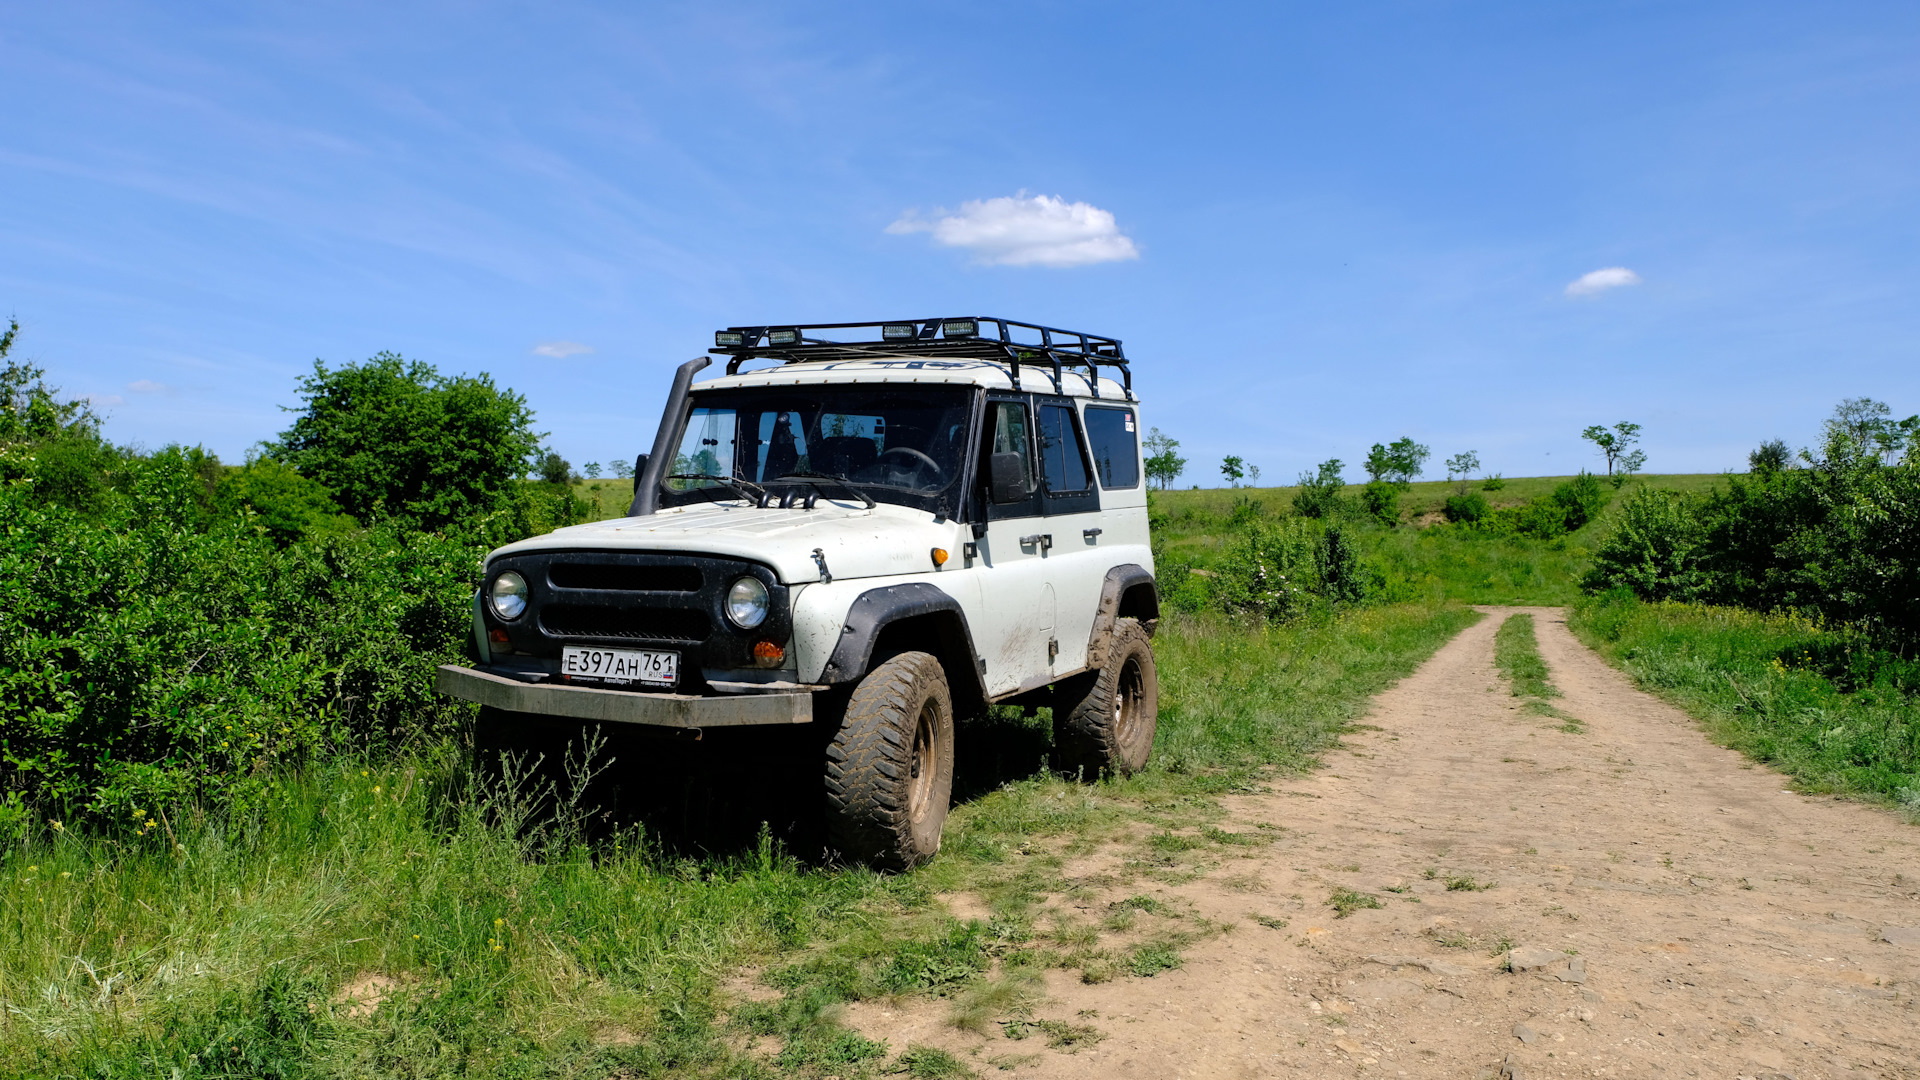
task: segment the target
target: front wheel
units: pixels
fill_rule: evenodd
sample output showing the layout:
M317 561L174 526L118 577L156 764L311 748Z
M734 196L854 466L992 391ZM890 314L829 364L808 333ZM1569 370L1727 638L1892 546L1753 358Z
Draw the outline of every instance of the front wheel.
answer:
M951 797L954 762L954 727L951 697L944 671L936 658L924 652L907 652L889 659L864 677L853 692L826 754L827 823L830 841L845 856L886 869L903 870L930 859L937 852Z
M1058 688L1054 713L1056 757L1059 766L1090 779L1104 771L1125 777L1144 767L1150 755L1157 726L1157 672L1148 633L1135 618L1118 619L1102 666Z

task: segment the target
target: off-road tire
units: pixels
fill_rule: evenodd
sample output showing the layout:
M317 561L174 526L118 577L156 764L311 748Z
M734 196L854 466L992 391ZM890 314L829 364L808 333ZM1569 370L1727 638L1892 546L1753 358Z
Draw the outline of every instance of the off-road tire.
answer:
M1117 619L1102 666L1057 687L1054 710L1055 766L1093 780L1103 772L1126 777L1144 766L1151 752L1157 724L1157 673L1149 636L1136 618Z
M885 869L902 871L929 859L938 851L951 797L954 755L953 707L947 680L938 659L924 652L905 652L888 659L864 677L853 691L826 754L827 838L844 857Z

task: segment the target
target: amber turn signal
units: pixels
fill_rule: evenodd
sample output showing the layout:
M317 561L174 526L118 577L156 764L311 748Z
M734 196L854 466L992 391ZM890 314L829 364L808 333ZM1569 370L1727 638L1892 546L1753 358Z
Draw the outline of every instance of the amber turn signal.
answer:
M753 645L752 652L756 665L762 667L777 667L785 658L784 646L769 639L761 639Z
M489 628L488 635L489 639L492 644L501 645L506 645L510 643L509 637L507 633L503 628Z
M931 550L931 558L933 563L936 567L941 566L948 560L949 554L947 550L943 548L936 547Z

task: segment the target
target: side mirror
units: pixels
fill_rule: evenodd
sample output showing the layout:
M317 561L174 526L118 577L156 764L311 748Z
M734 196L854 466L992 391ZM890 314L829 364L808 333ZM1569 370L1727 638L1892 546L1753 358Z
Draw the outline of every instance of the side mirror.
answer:
M637 456L633 476L633 488L636 494L639 490L642 478L646 471L649 460L649 455L644 453Z
M1022 457L1019 452L992 453L989 462L990 486L990 498L995 503L1010 503L1023 501L1029 497Z

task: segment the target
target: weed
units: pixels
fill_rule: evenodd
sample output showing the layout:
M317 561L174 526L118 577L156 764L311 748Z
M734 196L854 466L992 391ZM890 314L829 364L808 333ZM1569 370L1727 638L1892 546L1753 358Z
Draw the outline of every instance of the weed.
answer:
M889 1074L910 1076L920 1080L966 1080L977 1075L965 1063L947 1051L935 1048L913 1045L904 1052L883 1071Z
M1183 962L1178 942L1169 941L1150 942L1137 948L1129 956L1126 967L1129 973L1137 977L1151 977L1163 971L1179 968Z
M1249 915L1255 922L1272 929L1285 929L1289 924L1289 920L1285 918L1257 914Z
M1478 882L1473 875L1447 875L1444 879L1446 891L1485 891L1495 887L1498 882Z
M1048 1048L1072 1053L1103 1040L1106 1036L1093 1026L1072 1024L1064 1021L1044 1020L1016 1020L1007 1022L1003 1030L1008 1039L1023 1040L1037 1032L1046 1036Z
M1368 909L1379 909L1385 907L1378 898L1368 894L1360 893L1348 888L1341 888L1334 891L1326 902L1336 910L1336 918L1345 918L1357 910Z

